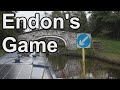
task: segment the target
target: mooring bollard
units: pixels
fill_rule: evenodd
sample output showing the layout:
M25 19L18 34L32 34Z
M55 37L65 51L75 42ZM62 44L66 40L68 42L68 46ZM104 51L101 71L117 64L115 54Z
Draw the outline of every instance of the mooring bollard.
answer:
M17 55L19 56L15 59L15 63L20 63L20 55Z
M20 58L16 58L18 59L15 59L15 63L20 63Z

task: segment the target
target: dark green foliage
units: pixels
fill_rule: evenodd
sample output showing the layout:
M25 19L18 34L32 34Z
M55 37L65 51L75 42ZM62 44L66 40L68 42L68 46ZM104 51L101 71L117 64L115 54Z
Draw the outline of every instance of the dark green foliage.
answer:
M88 24L85 11L53 11L50 16L51 18L58 17L63 17L64 19L64 30L68 31L79 32L88 32L89 31L88 26ZM65 14L69 14L71 18L72 17L74 16L79 18L80 20L81 27L77 30L75 30L71 29L69 25L70 25L70 24L69 20L66 20L65 18ZM59 26L58 25L58 27L59 27Z
M81 27L77 30L77 32L81 32L84 33L89 32L88 23L86 15L86 12L84 11L73 11L73 16L75 16L79 18L80 20Z
M3 30L2 27L2 22L3 24L2 17L3 13L16 13L16 10L15 12L9 11L0 11L0 48L1 50L2 46L3 39L9 36L13 36L13 37L17 38L18 33L22 33L24 31L22 29L18 30Z
M90 29L93 36L108 36L109 38L113 38L118 40L119 38L120 40L120 29L119 31L120 27L120 12L118 11L94 11L90 12L91 14L91 16L89 20Z

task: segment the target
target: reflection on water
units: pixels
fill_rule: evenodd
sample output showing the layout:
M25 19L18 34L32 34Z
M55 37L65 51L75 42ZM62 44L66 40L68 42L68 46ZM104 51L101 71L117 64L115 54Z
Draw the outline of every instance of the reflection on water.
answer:
M70 78L79 79L83 78L82 75L83 75L82 72L82 68L81 59L77 57L72 58L74 57L62 56L59 55L55 56L56 55L52 56L54 55L48 57L50 62L52 65L53 69L55 72L58 78ZM118 66L113 65L103 62L100 61L95 59L87 59L85 60L86 64L86 78L89 79L120 79L120 67Z

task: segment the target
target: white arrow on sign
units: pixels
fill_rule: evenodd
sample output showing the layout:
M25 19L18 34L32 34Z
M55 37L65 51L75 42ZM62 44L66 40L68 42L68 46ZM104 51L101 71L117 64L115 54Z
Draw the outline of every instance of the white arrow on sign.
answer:
M86 37L82 40L80 40L79 45L84 45L85 43L84 42L90 37L88 36Z

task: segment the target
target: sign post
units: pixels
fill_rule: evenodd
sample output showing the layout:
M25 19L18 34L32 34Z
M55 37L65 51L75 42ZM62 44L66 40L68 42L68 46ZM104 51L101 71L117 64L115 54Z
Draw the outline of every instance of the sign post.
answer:
M84 76L86 76L85 71L85 50L86 49L82 48L82 68L83 74L83 78L87 78Z
M85 66L85 48L90 48L91 44L91 35L90 34L82 33L78 35L77 40L77 44L79 48L82 48L82 68L83 76L84 80L86 78L86 74L85 71L86 73Z

